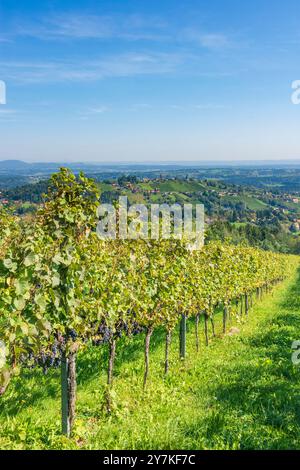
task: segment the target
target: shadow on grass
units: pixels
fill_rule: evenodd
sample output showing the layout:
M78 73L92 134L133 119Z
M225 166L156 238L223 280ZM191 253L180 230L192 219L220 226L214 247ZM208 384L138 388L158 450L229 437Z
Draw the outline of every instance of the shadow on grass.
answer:
M60 370L58 369L48 371L47 375L44 375L40 368L31 370L23 370L20 376L13 380L4 396L0 398L0 415L11 416L15 416L21 411L33 406L46 399L60 399ZM87 383L96 377L106 373L108 362L108 348L106 344L98 347L91 347L86 351L79 355L77 363L77 383L79 386ZM115 362L114 375L118 376L125 365L143 358L145 335L141 334L133 338L128 338L120 339L117 344L117 353ZM151 352L153 353L163 342L165 337L165 333L163 329L158 329L153 334L151 342Z
M39 401L47 398L54 399L60 397L59 380L60 375L58 370L51 370L45 377L41 370L36 370L32 371L23 371L20 376L14 379L13 380L4 396L0 398L0 415L9 416L17 416L20 411L33 406Z
M249 346L249 355L238 359L238 364L224 364L224 374L219 383L212 385L212 395L216 397L217 411L212 408L206 419L186 428L184 433L196 441L195 445L205 437L207 447L214 448L217 442L223 448L237 446L241 449L300 449L300 370L292 364L291 355L291 345L294 340L300 339L300 274L296 282L286 293L283 300L278 306L278 313L274 312L274 316L262 323L262 330L257 332L250 337L242 338L243 343Z
M79 385L84 383L93 379L101 373L106 373L108 362L108 345L104 345L99 347L92 347L85 353L80 356L78 363L78 375L77 379ZM122 338L117 341L115 362L114 369L114 375L117 376L122 373L122 368L128 364L143 358L144 352L145 334L142 333L132 338ZM151 340L150 349L150 353L154 353L157 348L160 347L165 338L165 333L164 329L158 329L154 331Z

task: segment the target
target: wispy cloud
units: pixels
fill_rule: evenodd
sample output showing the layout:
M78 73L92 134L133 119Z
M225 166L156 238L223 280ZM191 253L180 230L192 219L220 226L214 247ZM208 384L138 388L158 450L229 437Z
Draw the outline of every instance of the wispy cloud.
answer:
M228 107L228 106L223 104L213 103L205 103L203 104L197 104L193 106L195 109L202 110L210 110L227 109Z
M180 43L192 43L198 47L214 50L226 48L232 45L232 39L221 31L206 31L184 24L174 27L172 23L160 17L151 15L131 14L127 15L114 13L103 15L72 11L56 14L50 14L45 17L38 17L33 19L17 18L9 27L8 34L4 35L4 40L15 37L29 37L45 41L92 40L111 40L132 41L152 41L173 43L174 39Z
M194 104L190 104L186 103L188 104L174 104L170 105L170 108L174 110L188 112L188 111L199 110L216 110L227 109L228 107L227 105L219 103L212 103Z
M86 112L89 114L102 114L108 111L110 109L106 106L101 106L97 107L89 108Z
M32 37L44 40L81 39L107 39L118 38L128 40L161 40L164 36L165 22L155 17L145 17L141 15L100 15L71 12L67 12L59 15L51 15L46 18L40 18L35 21L29 21L19 20L16 24L14 29L15 35Z
M204 32L194 28L187 28L182 31L181 35L181 39L190 42L194 43L204 48L214 50L228 48L233 46L233 41L226 34L217 32L210 33Z
M191 73L200 77L220 76L225 73L220 71L219 63L200 61L202 52L209 51L217 53L232 46L232 41L225 33L201 31L194 27L187 27L183 24L174 28L174 24L159 17L135 14L127 15L115 14L101 15L78 12L66 12L62 14L54 14L29 20L21 17L10 22L2 37L17 41L23 40L28 37L43 41L71 41L73 55L65 57L65 50L62 46L62 55L55 44L53 52L49 59L24 60L0 61L0 76L7 81L26 83L86 82L117 77L131 77L147 75L160 76L166 74ZM83 53L83 48L77 47L77 41L89 41L90 48L89 59ZM103 41L111 40L118 48L110 49L97 43ZM114 54L110 50L121 51ZM134 51L132 44L127 44L134 41ZM157 44L149 43L158 40ZM211 54L212 61L215 54Z
M185 57L179 54L157 53L131 53L129 54L117 55L100 58L92 61L64 62L59 61L55 62L38 62L34 63L30 62L0 62L0 69L1 75L7 80L36 83L42 82L81 81L94 81L109 77L123 77L143 75L160 75L172 72L180 65L184 63Z
M205 47L213 49L220 48L229 47L231 44L229 40L225 35L221 34L203 34L205 35L201 35L199 39L200 43L203 47Z
M110 108L108 106L102 105L100 106L90 107L83 110L79 112L78 120L89 120L90 118L102 115L107 112L108 112Z
M10 115L14 115L18 113L19 113L19 111L14 109L4 108L0 107L0 115L6 115L4 116Z
M8 123L17 121L17 117L20 113L20 111L19 110L3 107L5 108L0 107L0 122L3 123L7 122Z
M153 109L153 105L152 105L148 103L134 103L130 108L131 111L137 111L148 110Z

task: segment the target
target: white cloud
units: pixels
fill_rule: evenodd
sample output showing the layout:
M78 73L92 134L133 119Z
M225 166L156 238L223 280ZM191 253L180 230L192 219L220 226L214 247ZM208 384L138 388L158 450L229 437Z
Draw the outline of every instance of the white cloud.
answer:
M171 106L170 104L170 108L175 110L179 110L181 111L185 109L185 107L181 105L173 104Z
M137 104L133 104L130 108L131 111L148 110L153 109L153 105L152 105L148 103L135 103Z
M99 107L87 109L89 110L87 112L90 114L102 114L108 111L109 108L106 106L101 106Z
M172 72L180 65L184 63L185 57L179 54L157 53L131 53L100 58L93 61L63 62L59 61L55 62L39 62L35 63L29 62L0 62L1 75L7 80L11 80L30 83L71 81L80 82L94 81L110 77L123 77L143 75L160 75Z
M188 28L183 31L181 35L182 40L189 41L187 42L192 42L204 48L214 50L227 48L232 46L232 42L226 34L220 33L205 33L196 29L192 28Z
M105 15L94 14L72 11L67 12L49 15L46 17L38 17L30 20L22 18L16 19L10 26L9 36L4 36L5 40L9 37L29 37L45 41L92 40L106 40L137 41L156 41L173 43L175 38L180 43L192 43L206 49L219 49L228 47L232 44L230 38L222 32L218 31L202 31L195 27L191 27L183 23L175 26L171 22L154 15L129 14L129 15L113 13Z
M145 17L137 14L133 15L100 15L71 12L67 12L63 14L49 16L46 18L40 18L35 21L19 21L14 33L20 36L26 36L46 40L79 39L107 39L118 38L128 40L155 40L162 39L165 26L164 22L155 17Z
M79 119L83 120L87 120L91 117L104 114L105 113L110 110L109 109L107 106L101 105L103 106L91 107L84 110L79 113Z
M194 110L214 110L227 109L228 107L227 105L215 103L192 104L191 104L187 103L188 104L171 104L169 107L174 110L188 112Z
M212 103L209 103L205 104L198 104L194 105L195 110L196 109L203 110L211 110L224 109L228 108L228 106L223 104Z
M14 109L4 108L0 108L0 115L14 115L18 113L20 111L18 111Z
M17 120L17 115L18 115L20 111L15 109L8 108L4 108L0 107L0 122L2 123L6 123L16 122Z
M227 47L231 44L229 40L225 35L221 34L203 34L205 35L200 35L199 40L200 44L204 47L206 47L210 49L222 48Z

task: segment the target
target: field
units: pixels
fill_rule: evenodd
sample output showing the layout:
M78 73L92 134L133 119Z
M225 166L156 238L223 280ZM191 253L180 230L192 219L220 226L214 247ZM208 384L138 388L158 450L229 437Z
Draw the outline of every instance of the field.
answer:
M221 314L216 317L216 338L211 338L209 347L205 347L202 334L200 353L195 352L194 324L192 320L188 323L188 355L185 363L178 359L178 334L174 335L171 351L170 373L165 379L163 373L163 336L160 330L155 332L151 346L151 373L147 391L142 391L143 359L143 335L139 335L128 344L119 344L117 352L112 413L109 417L103 409L103 396L106 380L107 351L105 346L91 349L81 354L78 363L78 392L77 419L73 438L60 437L60 401L59 372L50 370L46 376L37 371L23 371L21 376L15 379L0 403L0 449L55 449L59 448L88 449L300 449L300 370L291 363L291 343L299 338L300 320L300 273L295 273L274 291L273 297L270 293L251 310L247 323L231 318L232 324L238 327L239 334L222 336L221 331Z
M141 182L136 184L135 187L143 191L149 191L157 189L162 193L175 192L182 193L187 192L192 193L201 191L205 188L204 185L199 182L195 181L187 181L183 180L171 181L173 180L158 182ZM101 191L111 191L115 188L111 184L101 182L99 185Z
M258 199L254 198L250 196L243 196L241 199L242 203L243 201L249 209L258 211L261 210L268 208L267 204L266 204Z
M228 196L224 198L226 201L231 202L240 203L244 203L247 209L249 209L253 211L261 211L267 209L268 209L268 205L262 201L250 195L244 195L242 196L237 195L233 196Z

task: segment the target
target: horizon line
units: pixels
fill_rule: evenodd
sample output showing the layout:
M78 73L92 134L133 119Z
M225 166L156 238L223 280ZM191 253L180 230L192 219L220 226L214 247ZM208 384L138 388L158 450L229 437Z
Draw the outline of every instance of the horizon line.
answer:
M12 158L1 159L0 163L12 162L29 164L58 164L103 165L111 166L132 165L140 166L145 165L157 165L164 166L177 165L184 166L186 165L191 166L219 164L262 164L266 163L287 164L300 163L300 157L295 158L283 159L263 159L255 160L257 159L237 160L191 160L187 161L181 160L168 160L158 161L154 160L140 161L117 161L113 162L105 160L90 160L86 161L78 160L45 160L47 161Z

